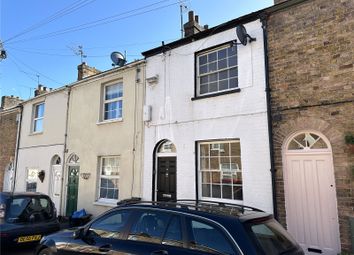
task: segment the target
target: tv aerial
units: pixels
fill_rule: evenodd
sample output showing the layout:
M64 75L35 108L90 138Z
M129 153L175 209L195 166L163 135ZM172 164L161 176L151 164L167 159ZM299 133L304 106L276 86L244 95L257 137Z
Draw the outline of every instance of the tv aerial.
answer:
M73 51L76 56L80 56L81 64L85 61L82 60L88 56L84 54L83 47L84 46L80 45L76 48L68 46L67 47L69 48Z
M113 63L112 62L112 66L117 66L121 67L124 66L124 65L127 61L125 55L121 54L123 53L117 52L112 52L110 56Z
M250 43L257 40L256 39L256 38L250 36L247 32L246 28L241 24L236 27L236 32L238 39L242 45L246 46L248 42Z

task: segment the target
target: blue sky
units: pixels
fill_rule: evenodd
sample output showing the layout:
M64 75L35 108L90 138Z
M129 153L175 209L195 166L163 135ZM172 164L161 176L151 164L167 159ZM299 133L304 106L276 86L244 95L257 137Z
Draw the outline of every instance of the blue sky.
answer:
M140 52L159 46L163 40L167 43L181 38L180 25L180 3L185 5L186 9L183 13L184 23L188 18L188 11L192 9L199 18L199 23L203 25L207 24L212 27L238 17L272 5L274 0L144 0L62 0L58 1L38 0L0 0L0 38L7 53L8 57L0 62L0 96L7 95L14 95L26 99L33 97L33 90L37 87L39 75L39 83L51 88L56 88L77 81L77 65L81 63L80 56L76 55L78 51L78 46L82 46L84 54L88 56L84 60L89 65L101 70L107 70L111 68L110 53L114 51L126 52L128 62L142 58Z

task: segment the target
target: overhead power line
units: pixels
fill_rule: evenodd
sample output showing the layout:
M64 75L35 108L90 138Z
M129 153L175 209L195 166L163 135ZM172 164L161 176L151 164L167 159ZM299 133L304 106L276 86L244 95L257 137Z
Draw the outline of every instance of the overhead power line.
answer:
M52 15L29 27L27 28L23 31L3 41L3 43L9 42L14 39L24 35L45 25L51 23L51 22L71 13L95 1L96 0L79 0L62 9L58 11Z
M14 58L14 61L15 59L17 63L19 63L29 69L36 73L37 75L39 74L40 76L45 78L51 81L63 86L64 84L65 83L59 82L57 81L48 76L28 65L16 57L15 58L14 54L9 54L10 57Z
M172 0L164 0L155 3L138 8L128 11L111 16L105 18L90 22L84 23L80 25L75 26L60 30L46 34L41 35L25 39L12 42L11 41L12 44L26 41L43 39L58 36L64 34L86 29L107 24L111 23L136 16L155 11L175 5L181 4L178 2L176 2L157 7L155 8L149 9L145 11L139 11L141 10L149 8L155 5L161 4L161 3L170 1ZM119 17L119 16L123 16L124 17Z

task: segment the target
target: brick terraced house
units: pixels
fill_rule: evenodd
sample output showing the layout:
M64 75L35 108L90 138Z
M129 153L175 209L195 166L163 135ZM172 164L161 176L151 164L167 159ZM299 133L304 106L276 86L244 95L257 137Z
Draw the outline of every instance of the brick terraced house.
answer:
M354 153L350 151L345 143L345 136L354 132L354 0L335 1L331 0L284 1L276 0L272 11L267 20L269 71L269 80L271 91L271 102L276 180L276 201L279 219L303 247L308 254L334 254L353 251L352 245L353 235L350 230L350 225L353 226L353 181Z
M21 111L21 107L18 105L23 101L17 97L11 96L4 96L1 98L0 119L0 191L10 191L13 185L14 171L16 152L17 133Z

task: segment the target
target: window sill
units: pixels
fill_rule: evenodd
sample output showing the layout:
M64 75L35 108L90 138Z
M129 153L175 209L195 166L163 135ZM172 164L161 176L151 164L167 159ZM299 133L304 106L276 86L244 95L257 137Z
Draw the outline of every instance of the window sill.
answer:
M95 205L99 206L112 207L116 207L117 205L118 200L114 202L113 201L111 202L103 201L97 200L99 201L96 201L92 204Z
M122 122L123 120L123 118L119 118L115 119L107 120L100 121L96 123L98 125L102 125L112 123Z
M28 135L32 136L39 135L43 134L43 131L39 131L41 132L32 132Z
M197 100L208 98L224 95L229 94L235 93L239 93L241 90L240 88L236 88L236 89L225 91L215 93L211 94L204 95L198 96L194 96L196 97L191 98L192 101Z

